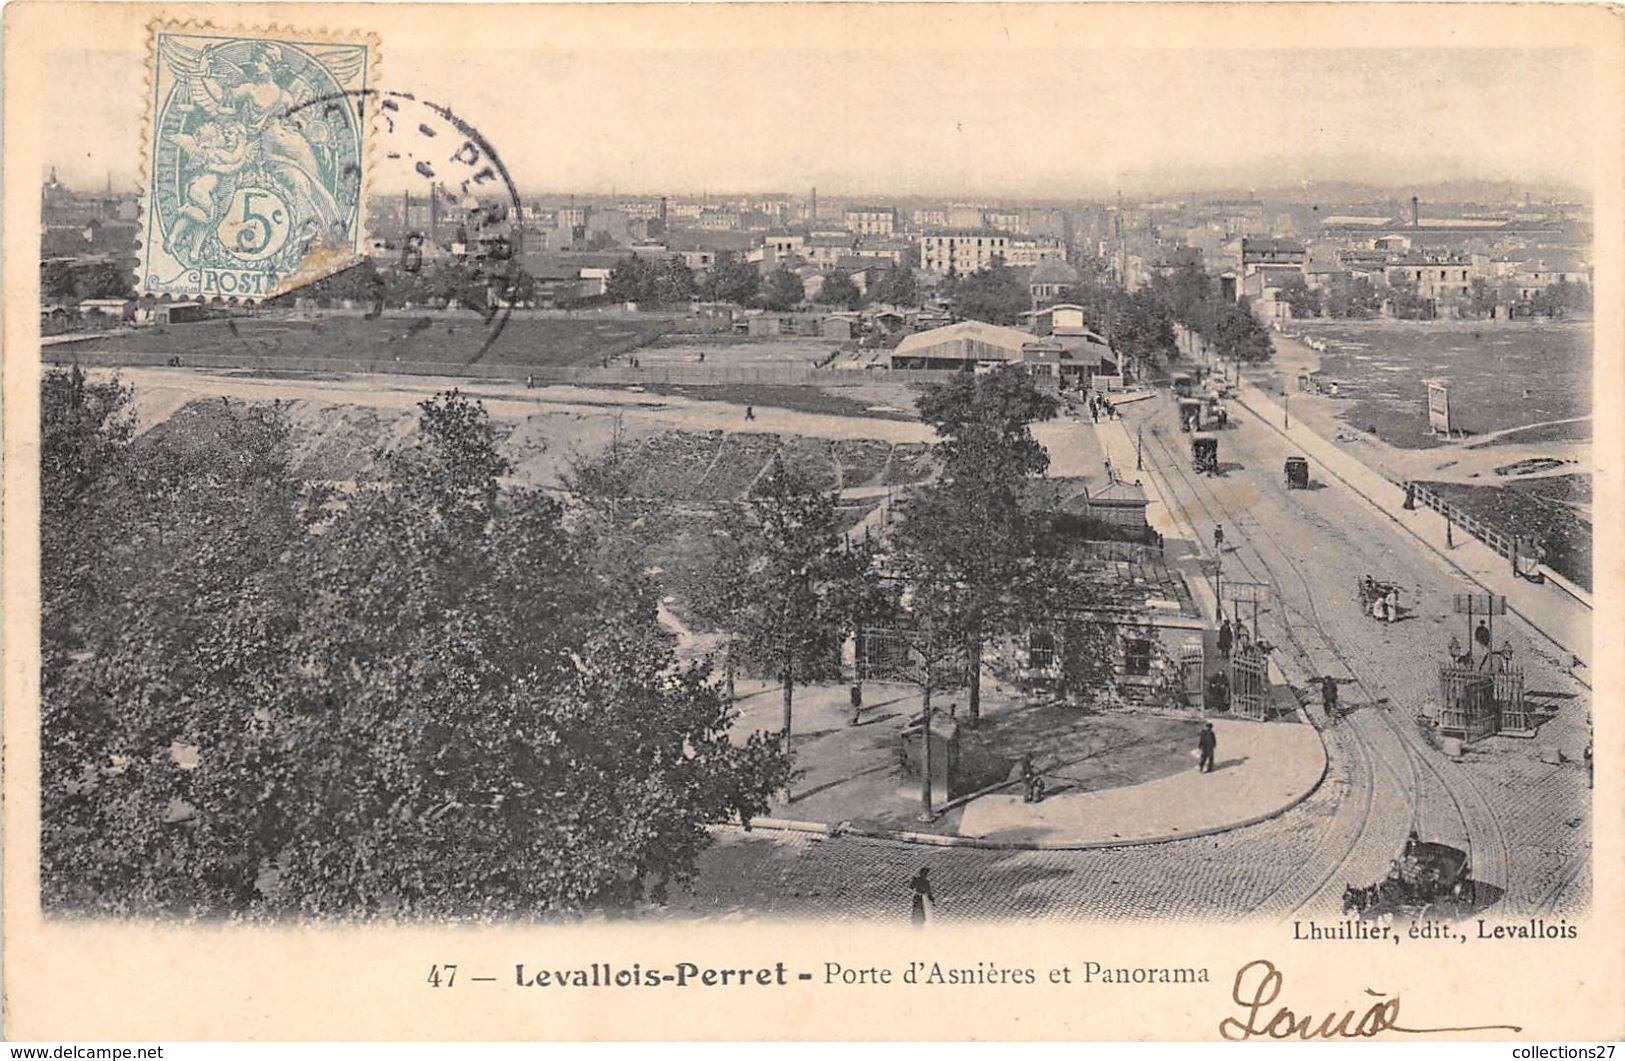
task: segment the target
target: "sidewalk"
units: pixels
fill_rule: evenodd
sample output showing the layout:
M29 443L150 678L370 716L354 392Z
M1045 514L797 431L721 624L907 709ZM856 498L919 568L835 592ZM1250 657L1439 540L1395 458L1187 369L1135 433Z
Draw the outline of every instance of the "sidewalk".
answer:
M1591 610L1555 586L1531 583L1512 574L1510 561L1462 530L1453 533L1454 547L1447 546L1445 518L1422 505L1413 511L1403 508L1405 490L1293 418L1283 430L1284 412L1280 404L1251 383L1241 384L1236 403L1295 444L1312 462L1311 475L1322 474L1336 478L1438 554L1483 590L1506 596L1510 609L1562 650L1586 663L1591 657Z
M1007 844L1025 843L1049 846L1098 846L1165 841L1239 828L1278 815L1298 803L1318 786L1327 767L1326 753L1313 726L1295 723L1261 723L1215 720L1218 755L1214 773L1198 773L1194 757L1189 770L1141 784L1095 791L1059 792L1036 804L1024 803L1019 791L986 795L966 805L957 831L961 836Z

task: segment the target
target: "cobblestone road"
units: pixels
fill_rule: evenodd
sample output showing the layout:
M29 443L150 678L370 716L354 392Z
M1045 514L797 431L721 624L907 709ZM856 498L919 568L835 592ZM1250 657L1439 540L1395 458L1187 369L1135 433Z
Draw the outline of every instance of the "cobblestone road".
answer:
M1333 914L1343 885L1378 880L1413 826L1428 838L1472 846L1475 878L1487 882L1492 914L1573 913L1588 903L1590 812L1586 777L1580 766L1542 762L1537 750L1557 746L1573 759L1584 745L1589 692L1570 679L1539 636L1510 615L1495 632L1511 641L1533 697L1558 708L1535 741L1496 738L1480 743L1458 764L1429 748L1413 719L1435 689L1435 664L1461 620L1450 613L1452 594L1469 590L1456 572L1339 484L1288 493L1278 485L1287 442L1252 416L1220 436L1228 473L1217 480L1193 477L1165 399L1135 411L1146 419L1147 457L1167 495L1205 539L1216 521L1226 525L1226 576L1272 582L1278 596L1261 617L1261 634L1281 647L1276 657L1295 685L1314 673L1343 676L1346 719L1325 729L1332 762L1326 781L1305 803L1270 821L1214 837L1101 851L1051 852L929 848L873 839L721 829L692 890L669 907L675 916L758 916L899 921L907 918L909 877L930 865L942 919L1277 919L1296 912ZM1415 617L1395 625L1363 617L1354 596L1354 580L1367 572L1407 587Z

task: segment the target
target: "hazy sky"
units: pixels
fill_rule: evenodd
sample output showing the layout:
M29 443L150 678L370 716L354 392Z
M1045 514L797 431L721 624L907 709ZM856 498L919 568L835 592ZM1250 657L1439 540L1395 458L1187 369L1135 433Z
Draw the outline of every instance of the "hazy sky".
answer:
M1064 41L1043 49L991 39L978 47L923 50L800 46L793 37L752 48L663 48L658 40L540 50L430 50L422 40L387 47L383 84L445 103L481 131L503 156L520 189L595 192L804 191L815 184L823 194L1096 196L1120 189L1129 195L1218 186L1278 186L1309 179L1344 179L1396 184L1460 177L1586 184L1590 168L1589 68L1584 53L1554 49L1434 50L1220 50L1116 48ZM51 103L59 118L47 138L46 155L74 185L136 187L144 76L141 52L63 49L50 55Z

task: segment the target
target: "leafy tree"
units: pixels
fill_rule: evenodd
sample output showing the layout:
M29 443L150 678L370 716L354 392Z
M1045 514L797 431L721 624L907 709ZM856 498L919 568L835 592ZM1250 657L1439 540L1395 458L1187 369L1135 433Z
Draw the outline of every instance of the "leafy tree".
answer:
M101 299L130 297L133 293L132 288L133 279L131 270L115 263L98 262L78 272L77 287L81 299Z
M1589 286L1582 282L1571 283L1561 278L1556 282L1547 286L1537 293L1531 301L1531 308L1534 313L1552 318L1560 317L1570 312L1586 312L1591 309L1592 301Z
M761 275L754 265L742 259L734 251L722 254L708 272L700 287L700 296L710 301L731 302L740 305L746 305L756 298L761 288Z
M851 546L841 528L837 511L837 494L821 491L810 477L776 457L763 479L744 504L748 527L734 530L742 546L742 570L728 573L738 578L745 607L738 612L746 621L741 634L745 652L772 672L782 684L783 734L787 747L793 723L793 697L796 684L839 676L840 639L850 626L850 603L855 595L854 586L871 577L869 554Z
M1326 315L1333 318L1368 319L1381 313L1382 295L1369 278L1343 275L1334 280L1330 286L1325 302Z
M281 649L289 626L289 552L304 540L306 491L287 474L285 421L280 410L209 404L184 410L135 441L128 441L122 391L84 386L72 376L45 380L42 467L42 541L68 543L42 551L42 890L47 905L94 905L124 913L202 914L246 910L256 898L258 870L280 847L281 777L291 751L269 739L259 714L266 675L286 665Z
M819 304L839 306L854 310L862 302L862 295L849 273L844 270L836 269L827 276L815 299Z
M804 290L802 280L787 268L781 267L770 273L761 289L759 297L765 309L780 312L788 311L803 302Z
M694 298L696 291L696 283L693 271L682 258L674 256L666 261L654 276L652 296L655 302L663 304L686 303Z
M1047 454L1031 433L1030 424L1055 416L1057 401L1039 390L1024 372L1005 370L981 375L966 375L928 389L917 404L922 418L937 430L943 466L942 481L917 491L897 538L900 561L916 594L929 587L930 598L940 610L938 631L951 629L961 638L968 670L970 723L979 720L981 656L987 638L1010 623L1016 606L1034 583L1038 525L1022 503L1028 481L1042 477L1049 464Z
M59 260L43 262L41 268L41 295L47 299L61 301L74 301L78 296L74 266L71 261Z
M1230 360L1256 362L1270 359L1274 352L1273 343L1266 328L1251 311L1247 302L1236 304L1225 304L1219 309L1211 339L1219 356Z
M1277 298L1287 304L1294 318L1301 319L1319 317L1321 309L1321 297L1319 292L1310 288L1302 277L1294 275L1281 285L1277 292Z
M631 302L654 301L657 281L656 267L652 262L635 255L629 255L615 263L606 282L606 295L612 302Z
M44 474L52 477L50 520L79 520L93 548L77 557L48 554L43 683L43 880L47 903L147 913L487 916L626 904L690 876L708 822L759 814L789 768L778 737L729 734L734 717L703 665L678 666L656 617L657 590L636 570L600 566L594 526L571 532L555 500L502 484L509 469L484 410L454 392L425 402L412 443L379 459L382 481L333 503L289 474L285 423L279 411L207 404L126 443L117 392L75 391L71 379L47 382ZM42 523L48 538L68 528Z
M905 307L919 306L920 298L917 280L912 265L906 261L902 264L887 271L879 282L871 288L872 301L882 304Z
M996 258L990 266L968 276L954 278L950 281L948 296L956 316L1001 325L1016 325L1030 306L1030 296L1026 287L1004 263L1002 258Z

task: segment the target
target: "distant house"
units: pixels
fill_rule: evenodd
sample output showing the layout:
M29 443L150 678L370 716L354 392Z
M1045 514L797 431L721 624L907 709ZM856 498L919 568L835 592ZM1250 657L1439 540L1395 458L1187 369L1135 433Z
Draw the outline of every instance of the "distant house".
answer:
M86 299L81 301L78 308L82 317L89 319L98 318L106 322L115 323L134 320L135 312L135 300L122 298L106 298L104 299Z
M209 315L208 307L197 301L180 301L169 303L159 303L154 308L154 320L159 325L173 325L197 322L207 319Z
M71 315L65 307L57 304L40 306L40 323L41 333L46 335L59 333L67 328Z
M1069 265L1060 259L1044 258L1033 267L1027 283L1034 307L1045 304L1059 298L1078 283L1078 273Z
M776 337L793 331L794 326L792 321L787 328L785 316L778 314L760 314L747 318L746 333L753 337Z
M892 206L848 206L844 212L844 223L849 232L862 236L890 236L897 228L897 210Z
M823 338L850 341L857 338L862 331L857 314L832 314L823 318L820 324L820 333Z

